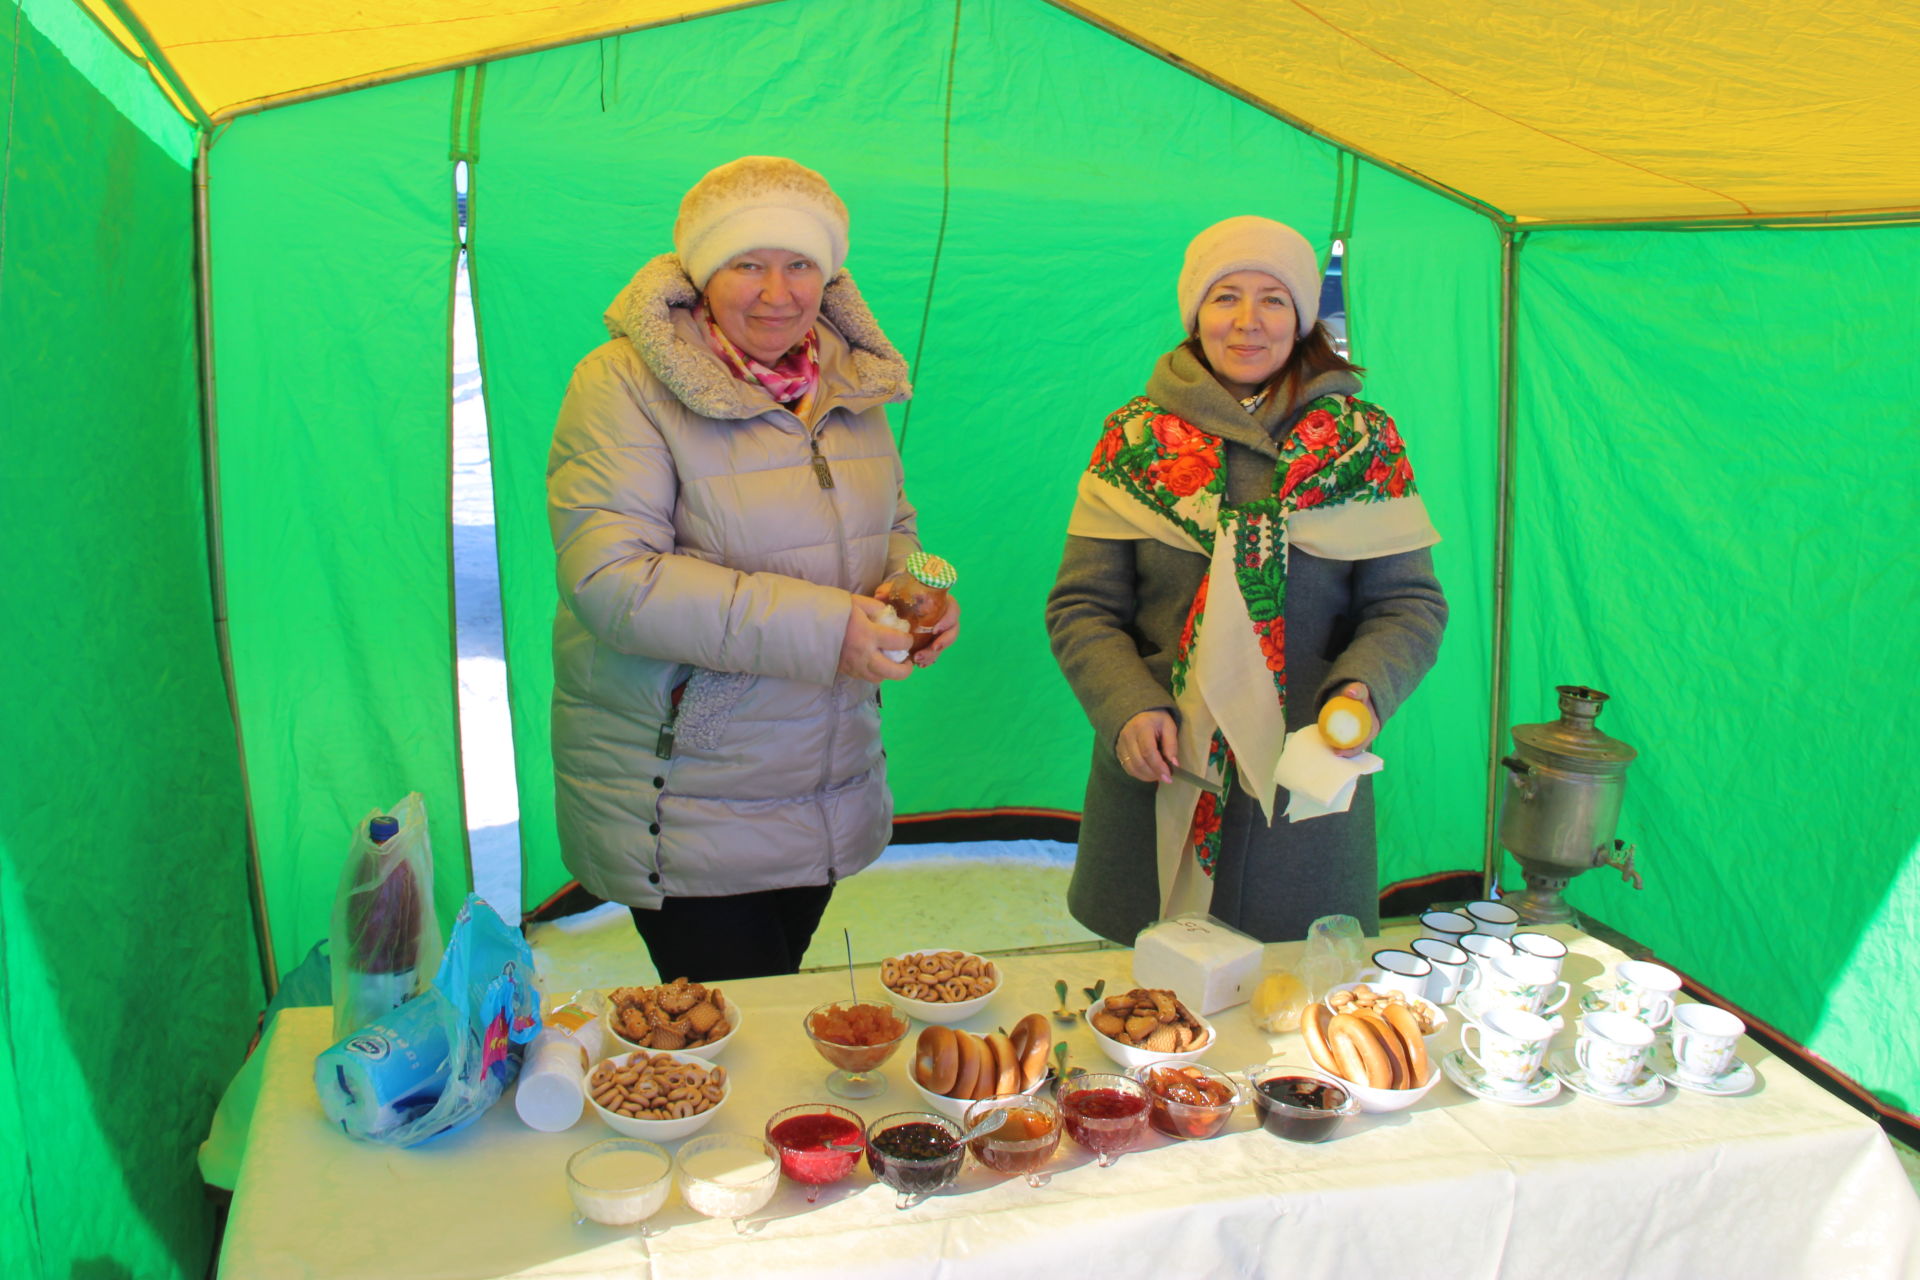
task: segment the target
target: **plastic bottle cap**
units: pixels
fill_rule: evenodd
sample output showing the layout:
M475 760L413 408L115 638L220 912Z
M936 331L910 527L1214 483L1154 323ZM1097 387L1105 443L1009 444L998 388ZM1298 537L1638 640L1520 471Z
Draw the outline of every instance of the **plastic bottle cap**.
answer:
M383 843L397 835L399 828L399 822L395 817L388 815L377 815L370 820L368 830L369 837L376 844Z
M941 589L951 589L957 581L957 569L943 558L921 551L914 551L907 557L906 566L909 573L926 586Z

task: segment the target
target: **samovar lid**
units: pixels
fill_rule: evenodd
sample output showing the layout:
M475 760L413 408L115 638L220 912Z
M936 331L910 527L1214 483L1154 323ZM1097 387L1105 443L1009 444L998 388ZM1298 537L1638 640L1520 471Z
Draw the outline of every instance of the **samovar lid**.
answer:
M1557 685L1561 718L1554 722L1513 726L1511 733L1523 756L1531 756L1548 765L1572 772L1603 775L1622 772L1638 756L1635 748L1598 730L1593 723L1610 695L1582 685Z

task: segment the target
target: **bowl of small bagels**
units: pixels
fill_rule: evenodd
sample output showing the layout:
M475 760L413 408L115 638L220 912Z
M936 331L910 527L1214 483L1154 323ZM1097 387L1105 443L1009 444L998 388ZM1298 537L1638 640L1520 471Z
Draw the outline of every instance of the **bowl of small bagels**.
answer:
M1353 985L1330 993L1326 1001L1307 1004L1302 1017L1301 1034L1314 1063L1348 1087L1362 1111L1375 1114L1403 1110L1424 1098L1441 1076L1437 1064L1428 1059L1427 1040L1446 1019L1425 999Z
M671 983L650 987L623 987L608 991L604 1023L614 1048L655 1052L675 1052L715 1060L740 1026L741 1014L739 1007L726 1000L718 989L678 979Z
M908 1075L931 1109L962 1123L968 1106L980 1099L1031 1093L1049 1078L1048 1058L1053 1044L1052 1029L1045 1015L1036 1013L1024 1017L1009 1031L978 1035L941 1024L928 1025L919 1035Z
M1216 1035L1210 1023L1190 1011L1171 990L1138 988L1093 1002L1084 1015L1102 1052L1119 1065L1130 1068L1168 1060L1194 1061L1212 1046Z
M882 960L879 974L892 1002L909 1016L928 1024L950 1024L962 1021L983 1009L999 986L999 972L991 961L973 953L954 950L919 950Z
M590 1105L608 1126L626 1136L665 1142L687 1137L710 1123L731 1094L726 1069L689 1053L639 1051L607 1058L595 1066L586 1081Z

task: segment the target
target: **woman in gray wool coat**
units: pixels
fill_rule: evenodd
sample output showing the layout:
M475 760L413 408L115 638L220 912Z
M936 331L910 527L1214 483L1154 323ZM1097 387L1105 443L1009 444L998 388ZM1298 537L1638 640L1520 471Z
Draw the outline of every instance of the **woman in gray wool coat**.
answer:
M1273 779L1288 732L1313 724L1325 700L1341 692L1370 705L1376 725L1395 713L1434 662L1448 612L1428 550L1436 541L1395 423L1378 407L1357 399L1360 371L1336 353L1317 317L1320 275L1313 249L1290 227L1249 215L1208 227L1188 247L1177 290L1188 339L1159 360L1142 395L1112 414L1082 478L1046 620L1055 656L1096 731L1069 908L1086 927L1123 943L1156 918L1202 909L1266 942L1301 938L1316 917L1341 912L1378 931L1378 889L1371 777L1361 777L1347 811L1295 822L1284 816L1290 797Z

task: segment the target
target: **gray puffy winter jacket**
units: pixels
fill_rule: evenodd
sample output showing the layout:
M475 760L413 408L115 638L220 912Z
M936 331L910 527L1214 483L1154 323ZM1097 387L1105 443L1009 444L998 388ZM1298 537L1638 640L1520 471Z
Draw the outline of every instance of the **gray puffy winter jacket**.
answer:
M805 420L775 403L760 386L735 379L707 346L692 313L696 291L672 254L644 266L605 314L612 337L577 365L560 413L548 465L549 516L559 564L552 736L564 863L589 892L630 906L657 907L664 896L715 896L831 882L866 867L887 844L893 815L881 751L876 686L836 674L852 593L871 594L917 545L898 454L882 405L909 397L907 370L844 272L825 288L818 330L821 378Z

